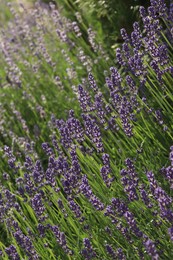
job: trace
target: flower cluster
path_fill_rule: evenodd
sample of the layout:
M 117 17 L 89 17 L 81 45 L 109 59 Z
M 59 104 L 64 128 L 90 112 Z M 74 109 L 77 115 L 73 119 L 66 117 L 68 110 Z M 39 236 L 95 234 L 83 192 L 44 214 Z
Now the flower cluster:
M 136 174 L 135 169 L 132 161 L 128 158 L 129 159 L 126 159 L 125 163 L 127 167 L 127 169 L 122 169 L 120 173 L 122 177 L 121 180 L 122 183 L 124 187 L 124 190 L 128 196 L 129 201 L 138 200 L 138 195 L 136 189 L 138 186 L 138 181 L 137 172 Z
M 107 53 L 97 39 L 97 35 L 91 28 L 87 29 L 82 15 L 75 13 L 76 22 L 61 16 L 61 9 L 54 4 L 47 5 L 36 3 L 32 11 L 21 5 L 19 12 L 9 3 L 14 23 L 10 23 L 0 34 L 2 51 L 0 57 L 3 63 L 0 81 L 0 101 L 1 118 L 0 123 L 0 148 L 0 156 L 2 157 L 0 183 L 0 220 L 2 232 L 0 236 L 0 256 L 11 259 L 67 259 L 148 259 L 170 258 L 173 254 L 172 248 L 173 234 L 173 193 L 173 162 L 172 129 L 173 96 L 171 87 L 173 83 L 173 55 L 172 51 L 173 35 L 172 2 L 169 9 L 163 0 L 151 0 L 151 6 L 147 9 L 140 7 L 141 22 L 134 22 L 132 31 L 129 35 L 123 27 L 121 31 L 123 42 L 116 51 L 116 62 L 109 67 Z M 76 5 L 69 0 L 69 7 Z M 62 6 L 66 6 L 65 2 L 61 1 Z M 99 73 L 104 68 L 104 74 Z

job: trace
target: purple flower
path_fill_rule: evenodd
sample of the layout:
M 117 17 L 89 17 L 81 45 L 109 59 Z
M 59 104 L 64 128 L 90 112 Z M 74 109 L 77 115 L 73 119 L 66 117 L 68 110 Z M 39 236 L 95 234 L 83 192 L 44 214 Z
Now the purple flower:
M 104 108 L 103 107 L 104 103 L 103 100 L 103 96 L 101 92 L 98 92 L 95 96 L 95 103 L 94 103 L 97 115 L 99 119 L 101 124 L 102 124 L 106 123 L 105 114 Z
M 154 19 L 158 18 L 157 17 L 155 8 L 153 6 L 149 6 L 147 9 L 149 16 L 153 18 Z
M 165 208 L 161 208 L 161 212 L 160 215 L 163 219 L 167 219 L 172 225 L 173 223 L 173 211 L 172 210 L 168 208 L 169 209 Z
M 83 239 L 84 249 L 82 249 L 81 254 L 83 255 L 84 259 L 89 260 L 96 257 L 96 255 L 95 251 L 94 251 L 91 243 L 89 239 L 87 238 L 85 238 Z
M 61 232 L 58 226 L 51 226 L 50 224 L 50 228 L 54 234 L 56 238 L 58 243 L 63 249 L 67 254 L 71 253 L 67 245 L 66 237 L 64 233 L 65 232 Z
M 45 176 L 47 183 L 48 184 L 53 187 L 57 186 L 56 185 L 55 174 L 55 168 L 50 166 L 50 164 L 45 173 Z M 50 161 L 50 158 L 49 159 Z
M 74 21 L 73 23 L 72 21 L 72 26 L 75 33 L 77 37 L 81 37 L 82 34 L 78 25 L 76 21 Z
M 43 225 L 39 223 L 37 227 L 38 231 L 39 231 L 40 237 L 44 237 L 45 235 L 46 227 Z
M 94 195 L 88 182 L 87 176 L 83 174 L 81 182 L 79 189 L 82 194 L 86 197 L 93 206 L 95 209 L 99 211 L 104 209 L 104 204 Z
M 152 60 L 150 63 L 150 65 L 156 74 L 158 80 L 160 84 L 164 84 L 163 83 L 162 77 L 163 73 L 158 64 L 156 60 Z
M 24 165 L 27 171 L 31 172 L 33 168 L 33 161 L 30 156 L 26 156 L 25 159 Z
M 164 44 L 160 44 L 158 47 L 156 54 L 155 52 L 155 57 L 158 62 L 161 66 L 168 64 L 169 60 L 168 55 L 168 50 L 166 45 Z
M 63 120 L 56 120 L 56 124 L 61 136 L 60 143 L 61 141 L 61 143 L 64 148 L 68 148 L 70 147 L 72 143 L 72 139 L 69 127 L 68 126 Z
M 116 58 L 119 64 L 123 66 L 127 65 L 126 64 L 126 62 L 123 56 L 123 54 L 120 48 L 117 48 L 116 51 Z
M 119 217 L 123 216 L 128 209 L 126 204 L 121 200 L 117 198 L 112 198 L 111 200 L 111 204 L 116 213 Z
M 172 200 L 161 187 L 157 187 L 154 192 L 155 197 L 159 203 L 160 208 L 162 209 L 169 208 L 169 207 L 172 202 Z
M 148 194 L 144 188 L 143 186 L 142 188 L 138 189 L 140 190 L 140 194 L 143 201 L 148 208 L 152 208 L 153 205 L 152 204 L 150 201 L 149 196 L 148 198 Z
M 137 50 L 139 50 L 142 46 L 142 35 L 139 25 L 138 21 L 137 23 L 136 21 L 133 25 L 134 30 L 131 34 L 131 40 L 133 47 Z
M 72 199 L 70 199 L 69 202 L 69 206 L 73 213 L 75 214 L 76 218 L 81 218 L 82 214 L 82 213 L 78 204 Z
M 145 243 L 144 241 L 144 245 L 149 256 L 151 256 L 153 260 L 158 260 L 159 258 L 159 256 L 156 249 L 154 242 L 152 240 L 148 239 Z
M 42 143 L 42 148 L 47 155 L 49 156 L 53 154 L 53 150 L 48 143 Z
M 107 244 L 106 245 L 106 249 L 108 253 L 112 258 L 112 259 L 116 259 L 116 254 L 114 250 L 111 245 Z
M 84 120 L 85 130 L 86 135 L 91 139 L 94 145 L 95 145 L 98 152 L 103 152 L 104 150 L 104 149 L 102 141 L 100 129 L 95 119 L 93 119 L 91 115 L 88 115 L 82 114 L 83 120 Z
M 104 153 L 102 156 L 102 160 L 104 165 L 110 166 L 110 158 L 109 154 Z
M 125 163 L 127 167 L 127 169 L 122 169 L 120 173 L 123 177 L 122 176 L 121 181 L 124 187 L 124 190 L 127 194 L 129 201 L 138 200 L 138 195 L 136 189 L 138 185 L 138 179 L 136 171 L 135 173 L 135 168 L 131 159 L 127 158 L 125 161 Z
M 42 202 L 42 198 L 41 194 L 36 194 L 33 198 L 32 200 L 31 198 L 31 202 L 32 208 L 33 208 L 35 212 L 38 217 L 42 216 L 43 212 L 44 214 L 45 208 Z
M 111 97 L 110 101 L 112 105 L 115 110 L 117 115 L 113 117 L 119 116 L 120 117 L 123 129 L 126 135 L 130 137 L 133 136 L 133 130 L 132 132 L 133 126 L 131 123 L 132 120 L 134 120 L 134 116 L 133 109 L 131 102 L 129 102 L 128 98 L 124 94 L 122 97 L 123 91 L 123 90 L 121 86 L 121 79 L 119 74 L 115 68 L 111 68 L 112 73 L 111 75 L 111 79 L 107 78 L 106 77 L 106 82 L 108 87 L 110 91 L 110 97 Z M 111 117 L 108 122 L 111 128 L 115 128 L 115 126 L 117 131 L 118 129 L 118 127 L 115 121 L 115 118 Z M 131 83 L 132 85 L 132 80 Z
M 154 9 L 156 14 L 157 13 L 158 13 L 160 17 L 166 17 L 166 15 L 168 12 L 168 10 L 166 4 L 164 0 L 150 0 L 151 5 Z
M 82 126 L 80 122 L 74 115 L 74 111 L 70 109 L 69 113 L 69 117 L 67 121 L 65 122 L 62 120 L 53 120 L 55 121 L 54 123 L 58 129 L 60 133 L 61 137 L 60 141 L 63 147 L 68 148 L 70 148 L 74 140 L 75 141 L 82 143 L 84 140 L 84 131 Z M 60 149 L 58 148 L 57 144 L 56 144 L 58 152 L 61 153 Z
M 8 173 L 4 172 L 3 175 L 3 179 L 5 180 L 9 180 L 10 177 Z
M 166 169 L 165 167 L 166 177 L 170 183 L 171 185 L 171 190 L 173 187 L 173 166 L 168 166 Z M 172 162 L 171 164 L 173 164 Z
M 72 172 L 76 177 L 77 180 L 80 180 L 81 178 L 81 169 L 78 158 L 76 153 L 76 149 L 74 147 L 73 150 L 72 148 L 70 152 L 71 158 L 71 168 Z
M 154 195 L 155 191 L 155 190 L 158 186 L 157 181 L 155 179 L 154 174 L 150 171 L 151 172 L 147 172 L 147 177 L 150 183 L 150 189 L 153 195 Z
M 4 152 L 6 157 L 7 155 L 8 159 L 8 164 L 10 168 L 15 170 L 15 174 L 17 171 L 20 167 L 19 165 L 16 165 L 16 158 L 13 154 L 10 148 L 11 147 L 5 146 L 4 147 Z
M 111 218 L 111 222 L 114 224 L 117 224 L 118 222 L 118 220 L 115 214 L 115 213 L 114 209 L 112 205 L 108 205 L 105 210 L 104 214 L 105 216 L 109 216 Z
M 111 170 L 109 166 L 102 166 L 102 168 L 100 170 L 101 175 L 104 182 L 107 186 L 107 187 L 111 187 L 110 186 L 114 179 L 113 177 L 111 178 L 110 179 L 109 175 L 111 172 Z
M 132 56 L 128 59 L 128 63 L 129 67 L 133 74 L 137 77 L 139 77 L 144 80 L 146 79 L 147 72 L 146 67 L 143 62 L 143 54 L 139 53 L 140 52 L 135 52 L 133 56 Z
M 40 160 L 37 160 L 35 164 L 34 169 L 33 168 L 32 174 L 35 184 L 41 184 L 44 178 L 44 172 L 42 167 L 41 162 Z
M 72 148 L 70 152 L 71 158 L 71 166 L 68 165 L 66 159 L 62 159 L 64 160 L 60 166 L 62 170 L 62 176 L 61 181 L 63 185 L 64 189 L 64 191 L 69 197 L 74 191 L 74 193 L 78 193 L 78 189 L 80 184 L 81 176 L 81 170 L 80 166 L 76 152 L 75 148 Z M 59 160 L 58 164 L 60 162 Z
M 140 15 L 142 18 L 145 18 L 147 14 L 146 9 L 142 6 L 141 5 L 139 9 Z
M 57 139 L 55 135 L 52 135 L 52 144 L 58 153 L 62 152 L 60 150 L 60 148 L 58 144 Z
M 137 88 L 134 81 L 131 76 L 127 75 L 126 78 L 126 82 L 132 94 L 133 93 L 134 95 L 134 93 L 137 94 Z
M 25 173 L 24 176 L 23 180 L 24 184 L 25 191 L 31 196 L 33 195 L 36 189 L 36 188 L 33 181 L 32 182 L 31 175 L 27 173 Z
M 13 245 L 11 245 L 5 249 L 5 251 L 10 258 L 10 259 L 15 260 L 20 260 L 19 254 L 18 254 L 15 246 Z
M 112 198 L 111 203 L 111 205 L 108 205 L 105 210 L 104 215 L 109 217 L 110 218 L 112 223 L 115 224 L 116 224 L 116 228 L 125 236 L 127 240 L 130 240 L 128 232 L 126 228 L 119 222 L 119 218 L 120 218 L 126 213 L 128 209 L 124 202 L 117 198 Z
M 7 202 L 7 204 L 6 204 L 8 208 L 9 208 L 13 207 L 16 200 L 15 197 L 15 195 L 11 193 L 7 188 L 5 191 L 4 191 Z
M 172 198 L 168 196 L 168 194 L 160 187 L 158 185 L 154 177 L 154 174 L 152 172 L 148 172 L 147 175 L 148 179 L 150 183 L 150 188 L 152 193 L 154 197 L 157 201 L 159 205 L 160 209 L 160 216 L 165 219 L 165 218 L 171 223 L 172 223 L 173 217 L 173 213 L 171 209 L 170 208 L 172 202 Z
M 80 84 L 78 87 L 78 99 L 80 103 L 81 108 L 83 112 L 89 112 L 93 110 L 94 110 L 93 104 L 92 104 L 90 95 L 88 93 Z
M 125 28 L 123 28 L 120 30 L 121 34 L 122 37 L 125 42 L 129 42 L 130 40 Z
M 127 211 L 128 212 L 125 212 L 124 216 L 131 230 L 137 237 L 141 238 L 143 234 L 137 226 L 136 220 L 134 218 L 133 214 L 131 212 Z
M 69 117 L 67 121 L 66 120 L 66 125 L 69 131 L 69 133 L 71 137 L 71 139 L 72 139 L 80 143 L 82 143 L 84 140 L 84 131 L 82 126 L 80 122 L 77 118 L 75 118 L 74 114 L 71 109 L 69 112 Z
M 57 204 L 58 202 L 58 207 L 61 211 L 66 219 L 67 215 L 68 216 L 67 212 L 61 199 L 58 199 Z
M 116 252 L 117 256 L 118 259 L 121 260 L 126 260 L 126 258 L 121 248 L 118 248 Z
M 122 45 L 122 49 L 124 57 L 125 58 L 127 63 L 128 63 L 128 59 L 130 59 L 131 55 L 131 51 L 130 47 L 128 43 L 124 42 Z
M 159 123 L 161 126 L 163 123 L 163 118 L 162 114 L 160 110 L 157 110 L 155 111 L 156 119 Z
M 127 241 L 131 244 L 132 242 L 131 235 L 129 231 L 129 228 L 123 226 L 123 225 L 120 221 L 116 226 L 117 230 L 119 230 Z
M 111 80 L 110 78 L 111 82 L 111 87 L 109 84 L 108 86 L 112 92 L 114 90 L 121 91 L 121 82 L 122 80 L 120 75 L 118 71 L 115 67 L 111 67 L 110 69 L 111 73 Z
M 171 150 L 169 155 L 169 159 L 171 163 L 171 165 L 165 168 L 166 167 L 162 167 L 161 172 L 167 179 L 169 182 L 171 186 L 171 190 L 173 187 L 173 146 L 171 146 L 170 149 Z
M 98 87 L 95 80 L 93 75 L 90 73 L 88 75 L 88 79 L 90 84 L 90 88 L 93 89 L 93 90 L 96 94 L 98 91 Z
M 133 112 L 132 107 L 130 103 L 125 96 L 123 96 L 121 102 L 120 106 L 118 110 L 118 114 L 119 113 L 123 128 L 123 129 L 125 133 L 128 137 L 132 137 L 133 135 L 133 130 L 132 132 L 133 127 L 131 123 L 132 115 L 133 115 L 132 110 Z
M 109 157 L 109 155 L 108 154 L 104 154 L 103 153 L 102 158 L 104 165 L 100 170 L 101 175 L 103 180 L 107 186 L 107 187 L 111 187 L 110 186 L 114 179 L 114 177 L 110 178 L 109 175 L 111 172 Z
M 20 229 L 14 233 L 14 238 L 15 238 L 18 245 L 20 247 L 23 249 L 28 257 L 32 257 L 33 260 L 39 259 L 39 256 L 37 255 L 31 240 L 29 237 L 24 235 Z

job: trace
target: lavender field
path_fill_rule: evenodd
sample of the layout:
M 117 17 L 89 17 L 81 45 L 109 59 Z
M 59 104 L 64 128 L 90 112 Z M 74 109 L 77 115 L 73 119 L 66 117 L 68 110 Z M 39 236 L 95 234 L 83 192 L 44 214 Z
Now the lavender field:
M 88 1 L 57 0 L 51 3 L 28 1 L 10 1 L 0 0 L 1 7 L 0 14 L 0 259 L 21 260 L 86 260 L 128 259 L 137 260 L 169 260 L 173 259 L 173 1 L 150 0 L 149 6 L 138 6 L 134 7 L 136 21 L 127 28 L 122 27 L 129 22 L 121 21 L 123 9 L 118 14 L 118 0 L 115 9 L 105 1 L 86 0 Z M 113 14 L 117 13 L 120 20 L 116 27 L 122 24 L 120 32 L 113 29 Z

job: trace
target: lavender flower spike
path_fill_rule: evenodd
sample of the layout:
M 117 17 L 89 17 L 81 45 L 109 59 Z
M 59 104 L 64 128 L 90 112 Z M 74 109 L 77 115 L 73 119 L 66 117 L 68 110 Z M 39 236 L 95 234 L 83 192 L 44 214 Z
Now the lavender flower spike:
M 145 247 L 148 254 L 148 255 L 152 257 L 152 260 L 158 260 L 159 258 L 159 256 L 156 249 L 154 242 L 152 240 L 148 239 L 144 244 Z

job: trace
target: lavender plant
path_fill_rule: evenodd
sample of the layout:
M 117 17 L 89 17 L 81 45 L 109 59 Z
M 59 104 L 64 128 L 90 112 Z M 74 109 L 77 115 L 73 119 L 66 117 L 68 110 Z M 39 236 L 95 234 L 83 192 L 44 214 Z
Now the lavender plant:
M 173 61 L 172 44 L 173 40 L 172 27 L 172 5 L 167 6 L 164 1 L 151 1 L 151 5 L 147 10 L 140 8 L 141 21 L 133 23 L 134 30 L 129 36 L 125 29 L 120 30 L 125 43 L 116 51 L 120 69 L 111 64 L 110 71 L 105 73 L 105 82 L 101 71 L 95 77 L 93 61 L 94 56 L 87 56 L 83 53 L 89 47 L 81 38 L 77 43 L 69 32 L 74 26 L 77 39 L 81 37 L 77 25 L 62 18 L 52 3 L 49 10 L 42 10 L 38 4 L 33 14 L 33 26 L 28 28 L 25 18 L 21 27 L 19 14 L 10 6 L 15 25 L 2 32 L 2 60 L 6 67 L 1 70 L 3 85 L 0 91 L 1 97 L 1 110 L 2 118 L 0 122 L 1 139 L 0 210 L 1 239 L 0 252 L 2 259 L 171 259 L 173 255 L 172 241 L 173 237 L 172 179 L 173 165 L 172 128 L 172 105 Z M 73 95 L 75 103 L 69 113 L 58 113 L 53 100 L 54 95 L 58 99 L 57 93 L 67 96 L 69 90 L 69 98 Z M 69 70 L 64 71 L 68 63 L 73 70 L 78 63 L 88 74 L 88 79 L 82 79 L 85 75 Z M 60 69 L 61 77 L 57 76 L 58 69 L 56 63 L 58 56 L 65 58 L 65 62 Z M 59 44 L 55 50 L 49 39 L 49 26 L 51 26 L 50 36 L 53 42 L 56 37 L 53 31 L 58 34 Z M 70 84 L 74 84 L 72 88 L 66 86 L 63 75 L 68 78 Z M 76 55 L 74 44 L 80 52 Z M 100 57 L 101 64 L 108 66 Z M 14 35 L 10 42 L 8 36 Z M 59 101 L 64 105 L 66 99 Z M 72 98 L 68 104 L 72 106 Z M 52 22 L 47 24 L 44 19 Z

